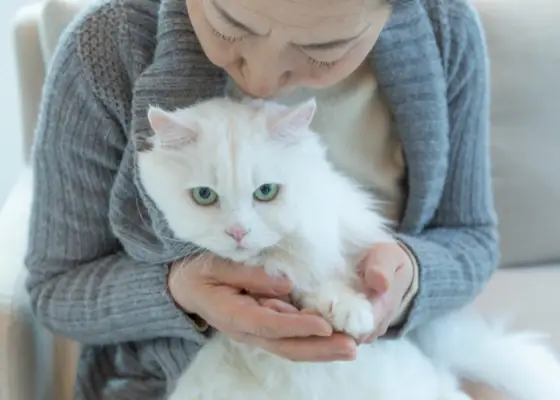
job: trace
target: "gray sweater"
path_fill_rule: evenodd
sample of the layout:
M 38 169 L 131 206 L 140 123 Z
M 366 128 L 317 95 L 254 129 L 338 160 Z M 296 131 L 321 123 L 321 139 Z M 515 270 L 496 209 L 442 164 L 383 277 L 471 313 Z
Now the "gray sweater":
M 222 94 L 226 76 L 207 60 L 192 30 L 184 0 L 109 0 L 88 10 L 67 30 L 57 51 L 44 90 L 34 149 L 34 197 L 26 264 L 30 273 L 27 284 L 36 315 L 45 327 L 83 343 L 76 394 L 77 399 L 163 399 L 167 384 L 173 381 L 207 338 L 174 304 L 166 289 L 167 263 L 196 251 L 193 246 L 176 244 L 162 216 L 138 184 L 135 163 L 135 151 L 145 149 L 143 138 L 150 134 L 146 114 L 148 103 L 170 108 L 189 105 L 198 100 Z M 490 177 L 489 148 L 489 94 L 486 49 L 478 17 L 464 0 L 394 0 L 394 13 L 370 55 L 371 63 L 395 120 L 407 163 L 407 205 L 397 234 L 419 260 L 419 290 L 400 333 L 404 334 L 427 320 L 467 304 L 479 293 L 498 263 L 498 240 Z

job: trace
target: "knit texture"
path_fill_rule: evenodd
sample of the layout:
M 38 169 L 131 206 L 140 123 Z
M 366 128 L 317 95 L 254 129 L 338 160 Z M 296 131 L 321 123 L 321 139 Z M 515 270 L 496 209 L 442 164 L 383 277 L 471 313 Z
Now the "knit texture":
M 45 85 L 34 150 L 34 197 L 26 264 L 30 272 L 27 284 L 36 316 L 49 329 L 83 343 L 76 394 L 76 399 L 160 399 L 208 338 L 173 304 L 166 287 L 167 263 L 190 254 L 198 249 L 174 239 L 163 217 L 144 192 L 136 177 L 135 152 L 148 150 L 144 139 L 150 135 L 146 112 L 150 104 L 172 109 L 223 93 L 226 77 L 207 60 L 192 30 L 184 0 L 109 0 L 88 9 L 65 33 L 51 65 Z M 407 203 L 397 236 L 409 247 L 419 263 L 419 290 L 400 333 L 405 333 L 432 318 L 467 304 L 479 293 L 498 263 L 498 241 L 490 178 L 489 147 L 489 93 L 486 48 L 478 17 L 465 0 L 395 0 L 393 15 L 371 53 L 371 65 L 388 102 L 405 155 L 407 167 Z

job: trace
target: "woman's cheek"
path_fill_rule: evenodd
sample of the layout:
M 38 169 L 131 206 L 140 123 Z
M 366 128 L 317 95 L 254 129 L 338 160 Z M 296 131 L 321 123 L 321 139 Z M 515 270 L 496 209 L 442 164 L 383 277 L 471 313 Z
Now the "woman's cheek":
M 335 63 L 332 67 L 327 69 L 319 66 L 315 67 L 309 67 L 310 71 L 308 73 L 308 81 L 304 83 L 307 86 L 319 88 L 333 85 L 343 80 L 356 70 L 359 64 L 355 65 L 354 64 L 350 65 L 346 60 Z
M 220 39 L 218 39 L 213 37 L 209 40 L 220 41 L 225 43 L 210 43 L 204 46 L 205 53 L 211 62 L 219 67 L 224 68 L 229 65 L 234 61 L 235 57 L 235 52 L 232 45 Z

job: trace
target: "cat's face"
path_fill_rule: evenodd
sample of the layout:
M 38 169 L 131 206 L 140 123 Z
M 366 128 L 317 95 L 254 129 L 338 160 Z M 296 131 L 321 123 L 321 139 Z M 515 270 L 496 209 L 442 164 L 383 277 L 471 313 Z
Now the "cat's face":
M 313 199 L 309 198 L 309 178 L 313 168 L 321 168 L 314 160 L 324 160 L 324 150 L 315 134 L 308 129 L 315 110 L 315 101 L 310 101 L 291 109 L 268 103 L 244 105 L 225 99 L 215 99 L 186 109 L 169 113 L 153 107 L 149 111 L 149 119 L 154 133 L 152 151 L 138 153 L 138 165 L 142 182 L 147 192 L 162 212 L 177 237 L 235 261 L 249 260 L 264 250 L 278 245 L 297 229 L 306 207 L 312 206 Z

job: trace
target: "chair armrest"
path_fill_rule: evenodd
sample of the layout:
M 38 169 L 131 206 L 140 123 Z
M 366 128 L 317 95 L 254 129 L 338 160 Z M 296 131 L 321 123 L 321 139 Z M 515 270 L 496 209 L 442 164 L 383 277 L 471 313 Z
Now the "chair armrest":
M 0 348 L 7 350 L 1 352 L 4 359 L 0 361 L 0 394 L 0 398 L 19 400 L 31 400 L 34 396 L 34 388 L 36 384 L 35 368 L 36 360 L 35 332 L 34 323 L 26 303 L 26 298 L 23 283 L 24 276 L 23 257 L 27 241 L 27 227 L 29 204 L 31 196 L 30 173 L 26 168 L 21 174 L 0 213 Z
M 0 212 L 0 351 L 0 399 L 20 400 L 43 399 L 69 400 L 73 398 L 73 384 L 75 373 L 78 345 L 72 342 L 52 334 L 35 322 L 23 283 L 25 279 L 24 256 L 27 245 L 27 237 L 29 214 L 32 197 L 31 172 L 25 169 Z M 39 112 L 45 75 L 51 58 L 61 34 L 78 12 L 88 4 L 90 0 L 44 0 L 32 5 L 21 7 L 13 22 L 13 42 L 18 78 L 24 165 L 29 165 L 35 129 Z
M 18 12 L 13 23 L 13 41 L 19 89 L 19 102 L 20 100 L 22 138 L 24 162 L 28 164 L 39 110 L 43 84 L 45 77 L 45 67 L 41 42 L 39 32 L 39 23 L 43 7 L 42 3 L 22 7 Z
M 41 99 L 43 86 L 49 63 L 56 48 L 60 36 L 75 17 L 89 4 L 91 0 L 45 0 L 35 4 L 22 7 L 18 12 L 13 23 L 13 41 L 18 79 L 20 102 L 24 160 L 27 164 L 30 155 Z
M 60 38 L 74 19 L 91 3 L 91 0 L 43 0 L 41 14 L 38 26 L 42 49 L 43 56 L 48 68 L 48 64 L 57 48 Z
M 13 300 L 14 289 L 22 279 L 22 275 L 25 271 L 23 260 L 27 244 L 28 223 L 32 197 L 32 178 L 30 168 L 23 168 L 15 185 L 10 192 L 6 201 L 0 211 L 0 298 L 4 298 L 9 297 Z
M 73 378 L 75 374 L 76 346 L 73 342 L 53 335 L 37 323 L 33 316 L 24 284 L 26 274 L 24 259 L 27 243 L 29 217 L 32 198 L 32 177 L 30 169 L 25 167 L 0 212 L 0 349 L 5 349 L 0 360 L 0 398 L 14 400 L 30 400 L 40 398 L 46 399 L 69 400 L 73 398 Z

